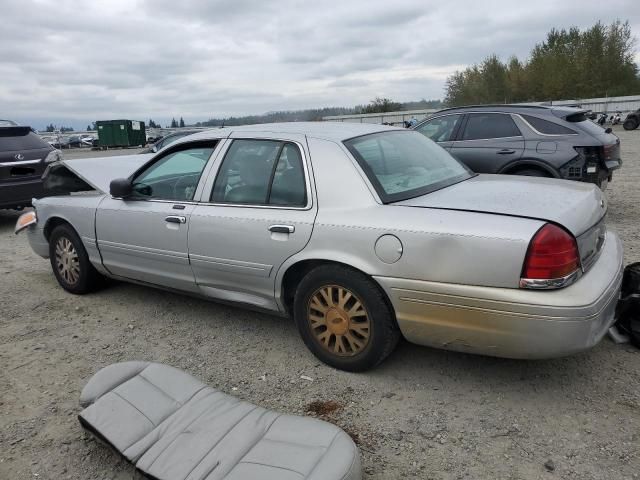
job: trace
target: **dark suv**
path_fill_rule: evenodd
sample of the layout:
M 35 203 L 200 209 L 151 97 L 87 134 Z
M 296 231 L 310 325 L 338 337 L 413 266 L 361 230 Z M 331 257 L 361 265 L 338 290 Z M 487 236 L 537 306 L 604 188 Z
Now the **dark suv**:
M 20 208 L 30 206 L 32 198 L 43 196 L 43 186 L 41 177 L 47 164 L 59 159 L 59 152 L 42 139 L 27 126 L 0 126 L 0 209 Z
M 604 129 L 587 118 L 588 111 L 572 107 L 560 107 L 517 105 L 485 105 L 447 109 L 436 113 L 413 128 L 435 141 L 475 172 L 552 177 L 595 183 L 603 189 L 612 178 L 612 172 L 621 166 L 619 138 L 611 133 L 611 129 Z

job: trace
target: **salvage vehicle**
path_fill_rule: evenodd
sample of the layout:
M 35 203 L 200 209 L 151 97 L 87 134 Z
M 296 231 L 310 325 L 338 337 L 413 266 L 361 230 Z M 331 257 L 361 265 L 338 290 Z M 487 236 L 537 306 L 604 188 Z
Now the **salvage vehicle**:
M 151 153 L 155 153 L 179 139 L 197 132 L 202 130 L 179 130 L 181 131 L 174 132 L 162 137 L 153 143 L 153 144 L 139 152 L 141 154 Z
M 613 177 L 613 172 L 621 166 L 620 141 L 612 132 L 588 120 L 589 111 L 580 108 L 537 105 L 484 105 L 453 108 L 440 111 L 416 126 L 416 130 L 437 142 L 476 173 L 494 173 L 557 178 L 594 183 L 604 190 Z
M 627 115 L 623 124 L 623 128 L 626 130 L 634 130 L 640 126 L 640 108 L 637 111 L 631 112 Z
M 39 197 L 43 195 L 43 186 L 41 177 L 47 165 L 61 158 L 61 154 L 48 143 L 42 139 L 28 126 L 6 125 L 8 126 L 0 126 L 0 209 L 19 209 L 30 206 L 32 197 Z
M 600 189 L 591 184 L 544 178 L 475 174 L 419 132 L 380 125 L 300 122 L 209 130 L 178 141 L 156 154 L 62 161 L 48 167 L 44 183 L 53 196 L 34 201 L 34 209 L 17 219 L 16 232 L 26 229 L 33 251 L 50 260 L 57 282 L 70 293 L 83 294 L 95 288 L 104 276 L 244 305 L 293 317 L 306 346 L 321 360 L 337 368 L 358 372 L 375 366 L 391 353 L 401 336 L 416 344 L 465 352 L 522 359 L 549 358 L 580 352 L 597 344 L 612 324 L 623 277 L 623 248 L 616 233 L 606 228 L 607 203 Z

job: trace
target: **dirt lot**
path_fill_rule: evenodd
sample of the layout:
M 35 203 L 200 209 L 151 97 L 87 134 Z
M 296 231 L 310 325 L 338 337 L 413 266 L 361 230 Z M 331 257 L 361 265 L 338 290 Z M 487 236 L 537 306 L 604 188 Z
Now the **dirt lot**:
M 628 345 L 614 345 L 608 338 L 588 353 L 551 361 L 514 361 L 452 353 L 403 343 L 381 367 L 364 375 L 336 371 L 321 364 L 305 349 L 291 321 L 128 284 L 115 284 L 97 293 L 82 297 L 70 296 L 57 286 L 48 262 L 32 254 L 25 237 L 12 234 L 17 214 L 0 212 L 0 291 L 3 299 L 0 327 L 0 479 L 138 479 L 133 467 L 83 433 L 77 421 L 79 392 L 91 373 L 112 362 L 136 359 L 160 361 L 182 368 L 217 388 L 263 406 L 292 413 L 319 412 L 351 433 L 360 444 L 366 478 L 489 479 L 640 479 L 640 351 Z M 640 261 L 640 188 L 640 130 L 620 133 L 626 163 L 609 188 L 609 224 L 619 231 L 626 244 L 626 262 Z

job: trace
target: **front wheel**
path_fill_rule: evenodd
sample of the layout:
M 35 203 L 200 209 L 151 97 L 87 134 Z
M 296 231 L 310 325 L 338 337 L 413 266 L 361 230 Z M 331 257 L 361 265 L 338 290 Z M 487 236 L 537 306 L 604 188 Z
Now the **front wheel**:
M 550 177 L 550 175 L 546 172 L 542 170 L 535 168 L 527 168 L 529 169 L 524 169 L 513 172 L 513 174 L 518 175 L 524 176 L 543 177 Z
M 79 237 L 72 227 L 66 224 L 57 226 L 52 232 L 49 239 L 49 250 L 50 260 L 54 274 L 59 284 L 70 293 L 79 294 L 87 293 L 95 289 L 100 282 L 101 276 L 89 261 L 87 253 Z
M 303 341 L 316 357 L 325 363 L 335 368 L 354 372 L 367 370 L 382 362 L 395 348 L 400 336 L 393 311 L 387 302 L 384 294 L 370 278 L 360 272 L 336 265 L 326 265 L 315 268 L 304 277 L 297 289 L 294 302 L 294 318 Z

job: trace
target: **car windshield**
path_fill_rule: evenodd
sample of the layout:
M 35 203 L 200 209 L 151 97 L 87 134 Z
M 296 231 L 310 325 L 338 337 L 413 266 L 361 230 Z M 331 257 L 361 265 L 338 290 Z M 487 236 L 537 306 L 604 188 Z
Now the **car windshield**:
M 473 175 L 467 168 L 455 159 L 445 150 L 421 134 L 413 131 L 392 131 L 366 135 L 348 140 L 344 142 L 365 172 L 384 203 L 405 200 L 437 190 L 469 178 Z

